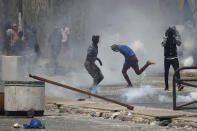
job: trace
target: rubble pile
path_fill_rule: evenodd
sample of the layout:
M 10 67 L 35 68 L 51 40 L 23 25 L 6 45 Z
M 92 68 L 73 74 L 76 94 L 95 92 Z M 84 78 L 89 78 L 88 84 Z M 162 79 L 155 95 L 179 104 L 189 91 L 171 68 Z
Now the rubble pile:
M 193 129 L 197 129 L 197 123 L 188 121 L 188 122 L 181 120 L 177 118 L 161 119 L 157 119 L 156 117 L 145 115 L 138 114 L 126 109 L 124 110 L 118 110 L 112 111 L 106 110 L 94 109 L 82 107 L 66 106 L 62 104 L 59 108 L 57 105 L 59 104 L 55 103 L 49 103 L 51 104 L 47 104 L 45 110 L 51 112 L 55 112 L 59 113 L 63 115 L 64 113 L 77 114 L 81 114 L 86 115 L 93 118 L 96 117 L 101 117 L 99 118 L 114 120 L 112 119 L 124 121 L 129 121 L 135 123 L 148 124 L 152 126 L 157 126 L 157 125 L 161 126 L 165 126 L 167 128 L 182 128 L 191 130 Z

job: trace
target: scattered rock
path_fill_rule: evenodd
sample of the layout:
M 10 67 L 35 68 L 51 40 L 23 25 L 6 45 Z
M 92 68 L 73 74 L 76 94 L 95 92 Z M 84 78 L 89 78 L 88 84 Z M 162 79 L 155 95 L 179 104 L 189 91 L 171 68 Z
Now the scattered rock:
M 156 123 L 158 122 L 154 121 L 149 124 L 152 126 L 154 126 L 158 124 Z
M 22 126 L 20 125 L 17 123 L 16 123 L 12 126 L 15 128 L 20 128 Z
M 56 104 L 57 108 L 60 109 L 60 107 L 64 104 Z
M 145 120 L 142 118 L 136 118 L 136 120 L 134 121 L 141 123 Z
M 79 101 L 85 101 L 87 99 L 76 99 Z
M 128 115 L 129 116 L 133 115 L 129 112 Z
M 177 128 L 177 126 L 176 126 L 171 123 L 167 126 L 170 128 Z
M 120 112 L 115 112 L 117 113 L 113 113 L 111 116 L 111 119 L 115 119 L 119 114 L 120 116 Z
M 58 112 L 59 112 L 59 109 L 56 109 L 53 111 Z
M 96 112 L 96 116 L 99 117 L 101 117 L 103 113 L 101 112 Z
M 93 116 L 91 117 L 96 117 L 96 113 L 93 113 L 89 115 Z
M 159 123 L 159 126 L 167 126 L 172 122 L 170 118 L 169 120 L 164 120 Z

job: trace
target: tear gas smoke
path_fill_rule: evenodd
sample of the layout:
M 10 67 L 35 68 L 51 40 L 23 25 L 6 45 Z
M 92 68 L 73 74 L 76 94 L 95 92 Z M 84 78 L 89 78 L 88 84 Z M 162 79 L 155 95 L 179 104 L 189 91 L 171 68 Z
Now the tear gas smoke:
M 196 100 L 197 100 L 197 91 L 195 92 L 190 92 L 189 94 L 185 95 L 177 95 L 177 102 L 181 103 L 184 102 L 190 102 Z M 159 101 L 162 102 L 172 103 L 173 102 L 173 98 L 169 96 L 161 95 L 159 95 Z
M 140 59 L 139 63 L 142 65 L 145 64 L 143 63 L 147 61 L 146 55 L 147 57 L 147 54 L 148 56 L 147 51 L 145 47 L 144 43 L 143 43 L 139 40 L 137 40 L 133 42 L 128 46 L 132 49 L 133 49 L 136 54 L 139 60 Z
M 178 30 L 179 34 L 183 34 L 183 33 L 185 29 L 183 25 L 176 25 L 176 29 Z
M 126 101 L 130 103 L 134 102 L 138 102 L 141 103 L 146 102 L 151 103 L 156 102 L 160 101 L 158 102 L 168 103 L 172 103 L 173 99 L 172 96 L 167 95 L 169 94 L 162 94 L 167 92 L 159 92 L 151 88 L 153 87 L 149 85 L 143 85 L 139 88 L 134 88 L 130 89 L 125 93 L 123 95 L 124 98 L 126 98 Z M 197 91 L 195 92 L 191 92 L 185 95 L 177 95 L 177 102 L 190 102 L 196 100 L 197 100 Z
M 196 100 L 197 100 L 197 90 L 196 92 L 192 92 L 187 95 L 188 96 L 178 95 L 177 98 L 177 102 L 190 102 Z
M 183 60 L 183 65 L 186 66 L 192 66 L 194 62 L 194 60 L 192 56 L 190 56 L 186 58 Z
M 123 96 L 124 97 L 126 97 L 127 102 L 131 102 L 144 98 L 142 99 L 149 97 L 149 96 L 153 96 L 156 92 L 152 89 L 150 85 L 144 85 L 146 86 L 142 86 L 139 88 L 132 88 L 127 91 Z
M 151 74 L 163 72 L 163 47 L 161 47 L 161 40 L 168 26 L 177 23 L 177 18 L 173 17 L 180 14 L 174 10 L 177 10 L 168 5 L 171 2 L 165 2 L 159 3 L 159 1 L 151 0 L 127 0 L 123 1 L 115 0 L 92 0 L 90 1 L 84 1 L 84 5 L 77 2 L 69 2 L 66 4 L 60 4 L 58 8 L 54 8 L 51 12 L 56 12 L 53 14 L 47 13 L 46 20 L 42 19 L 43 23 L 43 27 L 39 27 L 41 31 L 37 33 L 41 40 L 39 40 L 45 58 L 41 57 L 36 66 L 31 73 L 53 78 L 53 80 L 58 81 L 61 79 L 54 76 L 59 76 L 50 72 L 51 65 L 50 64 L 51 50 L 47 41 L 49 33 L 52 31 L 52 27 L 56 24 L 62 25 L 64 23 L 69 23 L 68 25 L 71 30 L 70 35 L 71 40 L 69 44 L 69 50 L 65 53 L 61 51 L 59 61 L 62 67 L 59 72 L 61 73 L 63 80 L 61 82 L 80 88 L 80 86 L 86 86 L 86 89 L 92 85 L 92 79 L 83 66 L 86 55 L 86 51 L 91 42 L 91 37 L 94 33 L 100 35 L 99 52 L 98 57 L 103 61 L 103 67 L 99 66 L 105 78 L 100 84 L 113 84 L 126 83 L 122 75 L 121 70 L 124 62 L 124 58 L 121 54 L 112 52 L 110 48 L 111 44 L 124 44 L 130 46 L 135 51 L 138 58 L 140 67 L 149 59 L 157 63 L 153 66 L 146 70 L 147 74 L 149 71 Z M 50 95 L 54 95 L 59 96 L 65 93 L 64 91 L 60 90 L 55 87 L 54 89 L 49 85 L 45 85 L 50 87 L 47 89 Z M 147 90 L 151 87 L 142 87 L 148 92 L 142 95 L 145 97 L 155 93 Z M 133 75 L 137 77 L 131 68 L 128 72 L 129 76 Z M 162 8 L 171 15 L 167 15 L 163 14 Z M 193 46 L 185 45 L 188 46 L 189 53 Z M 135 95 L 131 100 L 140 96 L 141 95 Z M 53 19 L 52 21 L 48 20 L 48 16 Z M 135 91 L 138 93 L 138 87 Z M 183 30 L 181 26 L 179 30 Z M 61 55 L 67 53 L 69 55 Z M 144 89 L 139 91 L 144 92 Z M 53 2 L 54 4 L 60 2 Z M 58 5 L 53 5 L 54 7 Z
M 172 98 L 168 96 L 164 95 L 159 95 L 159 97 L 158 98 L 160 102 L 169 103 L 173 102 L 172 101 Z
M 130 44 L 130 48 L 131 48 L 136 52 L 141 54 L 146 52 L 144 45 L 140 40 L 136 40 L 138 41 L 134 41 L 134 42 Z

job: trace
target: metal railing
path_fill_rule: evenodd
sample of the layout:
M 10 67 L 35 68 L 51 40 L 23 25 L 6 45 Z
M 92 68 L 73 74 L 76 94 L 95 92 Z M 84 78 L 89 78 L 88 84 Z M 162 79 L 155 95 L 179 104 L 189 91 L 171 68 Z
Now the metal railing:
M 180 68 L 176 71 L 175 72 L 173 76 L 173 110 L 177 110 L 190 109 L 197 109 L 197 107 L 185 107 L 192 104 L 197 103 L 197 100 L 186 103 L 185 104 L 177 105 L 176 96 L 176 84 L 181 84 L 183 85 L 192 87 L 197 88 L 197 85 L 196 84 L 188 83 L 191 82 L 197 81 L 197 78 L 193 79 L 195 78 L 191 79 L 179 79 L 176 77 L 177 73 L 181 73 L 179 72 L 185 70 L 197 69 L 197 66 L 193 66 L 191 67 L 184 67 Z

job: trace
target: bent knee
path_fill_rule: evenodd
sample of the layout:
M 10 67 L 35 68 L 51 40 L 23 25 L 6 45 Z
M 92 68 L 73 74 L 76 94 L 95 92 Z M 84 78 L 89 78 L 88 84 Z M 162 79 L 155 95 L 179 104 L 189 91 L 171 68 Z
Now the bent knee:
M 105 78 L 104 77 L 102 74 L 100 77 L 100 81 L 101 81 Z
M 95 81 L 98 85 L 104 78 L 104 77 L 105 76 L 101 75 L 95 79 Z
M 122 70 L 122 73 L 123 75 L 127 73 L 127 71 L 126 70 Z
M 140 75 L 142 73 L 140 72 L 136 72 L 137 75 Z

